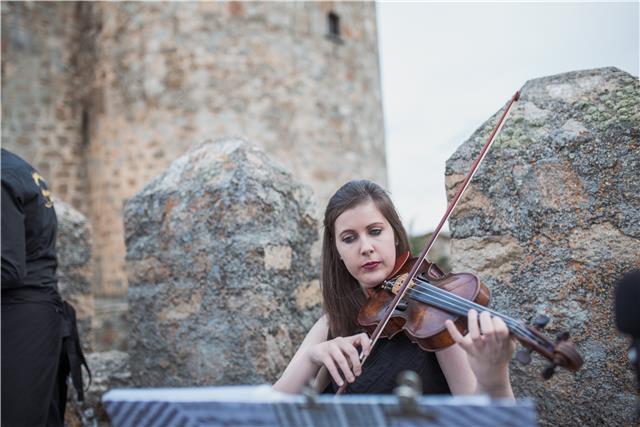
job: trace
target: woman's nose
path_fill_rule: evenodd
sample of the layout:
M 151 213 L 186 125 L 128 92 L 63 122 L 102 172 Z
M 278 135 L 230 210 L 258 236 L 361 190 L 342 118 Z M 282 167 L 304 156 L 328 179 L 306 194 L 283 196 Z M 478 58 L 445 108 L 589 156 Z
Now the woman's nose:
M 371 243 L 368 239 L 364 238 L 362 239 L 361 240 L 361 254 L 366 255 L 373 253 L 373 247 Z

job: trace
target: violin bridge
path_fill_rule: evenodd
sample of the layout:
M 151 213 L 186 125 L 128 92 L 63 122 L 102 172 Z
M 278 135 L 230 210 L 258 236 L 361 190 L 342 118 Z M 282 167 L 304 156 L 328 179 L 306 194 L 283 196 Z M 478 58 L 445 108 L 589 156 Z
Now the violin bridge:
M 398 294 L 404 282 L 408 276 L 408 272 L 395 278 L 393 282 L 393 285 L 390 290 L 393 294 Z M 409 288 L 413 287 L 415 285 L 415 281 L 413 281 L 409 284 Z

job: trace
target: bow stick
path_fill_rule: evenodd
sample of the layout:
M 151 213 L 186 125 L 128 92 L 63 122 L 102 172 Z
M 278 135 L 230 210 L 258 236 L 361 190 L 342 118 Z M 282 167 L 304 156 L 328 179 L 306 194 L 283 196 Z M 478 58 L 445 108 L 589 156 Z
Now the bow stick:
M 451 201 L 444 215 L 414 264 L 399 290 L 389 306 L 384 318 L 379 322 L 371 337 L 371 349 L 375 346 L 383 331 L 400 301 L 408 290 L 411 282 L 415 277 L 420 266 L 439 235 L 444 224 L 449 218 L 460 199 L 487 153 L 489 149 L 503 125 L 504 121 L 514 102 L 518 101 L 521 92 L 517 91 L 510 100 L 493 131 L 473 164 L 464 181 Z M 348 383 L 345 381 L 341 387 L 337 391 L 336 395 L 342 394 L 346 389 Z M 367 357 L 361 352 L 360 359 L 363 365 Z

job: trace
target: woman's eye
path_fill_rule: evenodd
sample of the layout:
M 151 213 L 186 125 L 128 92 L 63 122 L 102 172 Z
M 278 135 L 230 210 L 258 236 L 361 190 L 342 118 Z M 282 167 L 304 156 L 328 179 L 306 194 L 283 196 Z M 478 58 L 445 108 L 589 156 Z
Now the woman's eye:
M 382 231 L 382 230 L 377 228 L 375 229 L 370 230 L 370 234 L 376 236 L 380 235 Z
M 351 235 L 348 235 L 343 237 L 342 241 L 346 243 L 350 243 L 354 241 L 355 239 L 355 237 Z

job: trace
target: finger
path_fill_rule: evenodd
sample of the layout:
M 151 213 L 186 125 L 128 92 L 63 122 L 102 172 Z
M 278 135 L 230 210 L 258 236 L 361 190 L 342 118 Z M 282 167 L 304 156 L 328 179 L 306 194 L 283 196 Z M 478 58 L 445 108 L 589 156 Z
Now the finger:
M 496 332 L 496 337 L 501 340 L 509 336 L 509 330 L 506 324 L 501 318 L 497 317 L 493 317 L 492 322 L 493 320 L 493 325 Z
M 342 378 L 339 374 L 336 366 L 332 358 L 328 355 L 326 355 L 326 356 L 322 361 L 324 365 L 327 369 L 333 379 L 338 386 L 342 386 L 344 382 Z
M 342 372 L 345 379 L 350 383 L 354 381 L 355 377 L 344 354 L 338 345 L 331 345 L 330 352 L 331 356 L 338 366 Z
M 361 334 L 354 335 L 346 338 L 347 341 L 351 343 L 352 346 L 360 346 L 359 356 L 361 360 L 363 355 L 367 355 L 370 351 L 371 347 L 371 341 L 366 333 L 359 333 Z
M 366 357 L 368 356 L 371 350 L 371 340 L 369 336 L 365 333 L 362 333 L 357 336 L 359 341 L 357 342 L 360 344 L 362 351 L 362 355 Z
M 482 333 L 486 342 L 492 342 L 490 343 L 496 342 L 495 335 L 495 330 L 493 322 L 490 313 L 484 310 L 479 316 L 480 325 Z
M 358 352 L 354 345 L 346 340 L 340 344 L 340 348 L 344 354 L 348 357 L 351 364 L 351 368 L 353 372 L 356 376 L 360 375 L 361 371 L 361 364 Z
M 461 334 L 455 325 L 453 321 L 449 320 L 445 320 L 445 325 L 449 333 L 455 342 L 465 349 L 470 343 L 468 339 Z
M 475 342 L 482 338 L 481 337 L 478 322 L 478 315 L 476 310 L 470 309 L 468 313 L 468 329 L 470 338 Z

